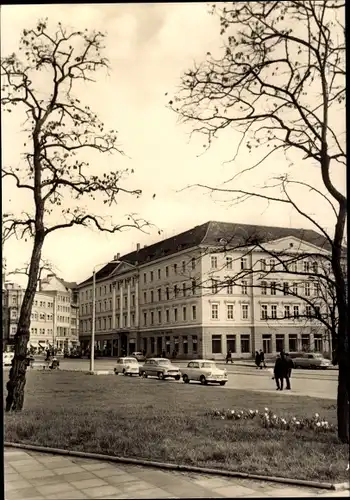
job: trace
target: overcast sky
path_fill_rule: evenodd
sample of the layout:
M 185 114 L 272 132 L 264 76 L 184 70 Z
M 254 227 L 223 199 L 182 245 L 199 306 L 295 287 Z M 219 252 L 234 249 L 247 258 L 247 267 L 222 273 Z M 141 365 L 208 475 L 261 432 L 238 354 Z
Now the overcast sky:
M 123 202 L 110 213 L 115 223 L 122 222 L 124 215 L 135 211 L 162 230 L 164 238 L 210 220 L 265 224 L 311 228 L 310 224 L 287 206 L 268 205 L 255 199 L 237 206 L 221 203 L 199 190 L 179 191 L 190 183 L 221 184 L 240 169 L 253 163 L 258 157 L 258 151 L 252 155 L 243 150 L 235 163 L 224 163 L 233 157 L 239 137 L 231 130 L 225 132 L 209 151 L 203 154 L 204 137 L 197 137 L 189 141 L 189 128 L 177 123 L 177 116 L 165 106 L 179 84 L 182 72 L 190 68 L 194 60 L 201 61 L 208 51 L 215 53 L 221 46 L 217 19 L 209 14 L 205 3 L 176 4 L 56 5 L 21 5 L 1 6 L 1 42 L 2 56 L 17 51 L 21 31 L 32 26 L 39 18 L 48 17 L 50 26 L 59 21 L 78 29 L 90 28 L 107 31 L 106 51 L 111 67 L 110 75 L 99 76 L 97 83 L 86 86 L 85 93 L 78 98 L 86 100 L 105 123 L 107 129 L 116 128 L 123 148 L 129 158 L 113 156 L 113 168 L 132 168 L 136 171 L 130 182 L 133 188 L 142 189 L 143 195 L 139 200 L 123 198 Z M 133 250 L 137 242 L 150 245 L 159 239 L 156 228 L 145 235 L 134 230 L 110 236 L 80 228 L 67 230 L 50 236 L 45 243 L 43 257 L 53 262 L 62 277 L 70 281 L 81 281 L 90 274 L 94 265 L 108 261 L 118 252 L 122 254 Z M 296 158 L 280 155 L 269 162 L 257 173 L 245 176 L 242 187 L 250 189 L 276 175 L 289 171 L 296 178 L 322 188 L 318 167 Z M 2 160 L 5 165 L 21 165 L 20 119 L 16 114 L 4 117 L 2 135 Z M 295 192 L 295 197 L 305 211 L 316 216 L 324 227 L 331 228 L 334 224 L 333 215 L 321 201 L 303 193 Z M 23 241 L 9 240 L 4 250 L 9 270 L 21 266 L 30 259 L 31 245 Z M 24 204 L 22 193 L 11 183 L 3 183 L 3 213 Z M 332 174 L 338 189 L 345 190 L 345 174 L 341 170 Z M 101 168 L 111 169 L 111 160 L 100 157 Z M 105 206 L 100 205 L 100 214 L 104 214 Z

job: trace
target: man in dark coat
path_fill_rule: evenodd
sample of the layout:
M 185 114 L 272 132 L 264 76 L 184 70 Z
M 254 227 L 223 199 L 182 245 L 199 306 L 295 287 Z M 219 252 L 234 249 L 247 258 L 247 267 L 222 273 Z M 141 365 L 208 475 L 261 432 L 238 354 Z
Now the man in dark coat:
M 258 369 L 261 363 L 261 360 L 260 355 L 258 351 L 256 351 L 255 354 L 255 362 L 257 369 Z
M 287 390 L 291 390 L 290 380 L 291 376 L 292 369 L 294 368 L 294 363 L 289 354 L 287 353 L 286 352 L 285 357 L 287 364 L 287 369 L 286 384 L 286 388 Z
M 279 356 L 276 360 L 274 370 L 274 377 L 276 381 L 277 389 L 278 390 L 283 390 L 283 383 L 284 379 L 288 380 L 287 383 L 287 389 L 288 387 L 289 382 L 288 371 L 288 362 L 283 351 L 282 351 Z
M 266 367 L 266 365 L 264 356 L 264 352 L 261 348 L 259 353 L 260 355 L 260 369 L 262 369 L 263 365 L 265 369 Z

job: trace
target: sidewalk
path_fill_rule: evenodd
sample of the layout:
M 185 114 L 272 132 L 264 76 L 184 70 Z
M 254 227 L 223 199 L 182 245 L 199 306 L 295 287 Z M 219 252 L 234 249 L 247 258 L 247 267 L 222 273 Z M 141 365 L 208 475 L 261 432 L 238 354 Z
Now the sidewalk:
M 55 455 L 10 448 L 5 448 L 4 453 L 5 469 L 5 500 L 83 499 L 87 498 L 104 499 L 122 499 L 184 498 L 291 497 L 349 497 L 349 491 L 338 491 L 301 487 L 296 487 L 275 483 L 261 482 L 244 479 L 227 478 L 220 476 L 210 476 L 172 471 L 134 465 L 126 465 L 109 462 Z

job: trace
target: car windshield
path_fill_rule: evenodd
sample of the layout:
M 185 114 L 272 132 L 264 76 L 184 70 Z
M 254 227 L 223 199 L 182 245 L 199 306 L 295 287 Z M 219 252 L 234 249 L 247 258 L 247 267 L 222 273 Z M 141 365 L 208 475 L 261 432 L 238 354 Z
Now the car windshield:
M 202 362 L 200 366 L 203 368 L 207 368 L 214 369 L 216 368 L 216 365 L 213 363 L 208 362 L 204 362 L 203 364 Z
M 315 359 L 316 358 L 323 358 L 323 355 L 321 353 L 317 353 L 313 355 Z
M 124 361 L 124 363 L 128 363 L 133 364 L 137 363 L 137 360 L 133 358 L 125 358 Z
M 163 360 L 158 360 L 158 364 L 163 365 L 170 365 L 171 363 L 169 360 L 165 359 Z

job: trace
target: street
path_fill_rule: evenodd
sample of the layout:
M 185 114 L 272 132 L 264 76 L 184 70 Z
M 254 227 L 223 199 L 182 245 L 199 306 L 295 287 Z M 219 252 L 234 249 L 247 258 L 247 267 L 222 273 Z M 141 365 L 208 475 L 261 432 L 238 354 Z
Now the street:
M 337 392 L 337 384 L 338 370 L 300 370 L 293 370 L 291 382 L 292 390 L 287 392 L 293 394 L 335 400 Z M 241 389 L 272 392 L 276 391 L 275 381 L 272 378 L 271 368 L 257 370 L 254 366 L 226 365 L 218 363 L 219 368 L 226 367 L 228 374 L 228 382 L 224 389 Z M 89 371 L 89 359 L 60 359 L 60 368 L 64 370 L 78 370 Z M 115 363 L 115 359 L 95 359 L 95 370 L 113 370 Z M 186 366 L 187 361 L 179 361 L 175 363 L 181 368 Z M 172 383 L 172 381 L 167 381 L 167 383 Z M 152 383 L 151 378 L 148 382 Z

